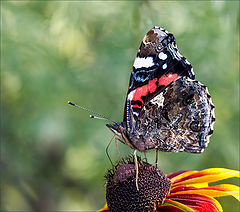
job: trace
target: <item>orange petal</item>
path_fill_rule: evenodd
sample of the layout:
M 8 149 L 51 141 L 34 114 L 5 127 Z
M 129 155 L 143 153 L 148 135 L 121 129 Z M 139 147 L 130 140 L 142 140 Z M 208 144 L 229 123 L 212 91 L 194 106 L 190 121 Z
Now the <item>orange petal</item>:
M 177 209 L 175 210 L 176 212 L 178 208 L 178 210 L 183 211 L 187 211 L 189 212 L 194 211 L 194 210 L 183 204 L 177 201 L 172 200 L 168 199 L 165 199 L 164 204 L 159 207 L 159 208 L 163 207 L 164 208 L 166 206 L 171 206 Z
M 108 212 L 108 207 L 106 202 L 104 206 L 102 209 L 98 210 L 98 212 Z
M 239 190 L 240 188 L 238 186 L 227 184 L 221 184 L 223 185 L 211 186 L 204 188 L 189 187 L 183 186 L 178 186 L 172 189 L 171 190 L 169 195 L 167 196 L 170 197 L 172 196 L 170 195 L 183 194 L 196 194 L 207 195 L 213 197 L 218 197 L 231 195 L 237 199 L 238 201 L 239 199 Z
M 189 175 L 185 176 L 183 176 L 183 178 L 174 179 L 170 180 L 172 181 L 172 187 L 189 184 L 206 183 L 212 182 L 229 178 L 236 177 L 240 177 L 240 175 L 239 171 L 232 170 L 228 169 L 218 168 L 209 168 L 211 169 L 207 169 L 197 172 L 193 173 Z M 182 174 L 184 175 L 184 173 Z
M 219 202 L 213 198 L 207 195 L 193 194 L 173 194 L 170 196 L 168 196 L 169 199 L 182 204 L 190 208 L 195 211 L 202 211 L 207 212 L 218 211 L 222 211 L 222 208 Z

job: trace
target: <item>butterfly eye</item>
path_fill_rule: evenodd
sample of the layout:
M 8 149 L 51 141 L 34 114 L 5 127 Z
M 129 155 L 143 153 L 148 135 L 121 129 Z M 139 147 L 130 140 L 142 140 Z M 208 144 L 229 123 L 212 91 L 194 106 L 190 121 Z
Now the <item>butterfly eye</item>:
M 196 132 L 200 131 L 200 126 L 198 121 L 193 121 L 190 125 L 190 129 L 191 127 L 192 131 Z

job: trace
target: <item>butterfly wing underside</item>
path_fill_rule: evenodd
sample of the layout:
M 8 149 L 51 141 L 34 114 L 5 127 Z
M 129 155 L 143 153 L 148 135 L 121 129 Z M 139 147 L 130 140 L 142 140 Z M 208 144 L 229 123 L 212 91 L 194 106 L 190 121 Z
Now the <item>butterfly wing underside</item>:
M 195 77 L 192 67 L 188 61 L 180 54 L 177 48 L 174 36 L 170 33 L 164 29 L 157 27 L 153 27 L 145 36 L 142 42 L 138 51 L 137 56 L 134 62 L 133 67 L 130 78 L 129 87 L 126 99 L 123 122 L 126 122 L 128 130 L 130 131 L 134 130 L 134 126 L 139 115 L 145 104 L 146 104 L 155 96 L 165 89 L 171 82 L 176 80 L 183 76 L 186 76 L 193 80 Z
M 209 142 L 209 138 L 213 132 L 213 125 L 215 120 L 214 113 L 214 108 L 207 87 L 196 81 L 194 81 L 195 77 L 191 64 L 179 52 L 177 48 L 174 36 L 166 30 L 158 27 L 153 27 L 145 36 L 141 44 L 134 62 L 130 78 L 129 86 L 126 98 L 123 121 L 112 125 L 108 124 L 108 128 L 116 134 L 121 142 L 127 145 L 131 148 L 144 152 L 152 149 L 156 149 L 167 152 L 184 152 L 198 153 L 202 152 Z
M 203 85 L 197 81 L 190 80 L 189 78 L 184 77 L 173 82 L 162 92 L 149 101 L 141 112 L 136 122 L 135 130 L 136 130 L 138 137 L 129 135 L 131 140 L 132 140 L 133 144 L 139 146 L 139 148 L 144 148 L 144 151 L 155 148 L 167 152 L 182 152 L 182 151 L 194 153 L 201 153 L 208 144 L 209 142 L 209 138 L 213 132 L 213 125 L 215 120 L 214 111 L 214 107 L 206 86 Z

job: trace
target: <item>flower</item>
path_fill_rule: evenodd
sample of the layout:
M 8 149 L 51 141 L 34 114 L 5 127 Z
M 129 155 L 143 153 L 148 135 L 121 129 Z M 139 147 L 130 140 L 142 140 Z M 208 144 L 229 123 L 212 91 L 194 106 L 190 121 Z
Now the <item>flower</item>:
M 238 171 L 222 168 L 211 168 L 200 171 L 181 171 L 165 175 L 160 170 L 138 158 L 139 173 L 138 178 L 138 183 L 139 189 L 138 191 L 135 184 L 136 180 L 136 174 L 133 160 L 129 159 L 116 166 L 114 169 L 110 170 L 106 176 L 107 180 L 107 202 L 103 208 L 98 212 L 117 211 L 172 211 L 176 212 L 189 211 L 202 211 L 206 212 L 219 211 L 223 211 L 220 203 L 214 197 L 218 197 L 231 195 L 239 201 L 239 187 L 231 184 L 224 184 L 209 186 L 208 183 L 230 178 L 235 177 L 240 177 L 240 172 Z

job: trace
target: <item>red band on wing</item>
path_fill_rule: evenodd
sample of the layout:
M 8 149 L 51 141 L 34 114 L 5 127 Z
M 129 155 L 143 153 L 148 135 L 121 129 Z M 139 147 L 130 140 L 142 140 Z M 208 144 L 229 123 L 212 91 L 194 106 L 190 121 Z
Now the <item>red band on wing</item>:
M 134 108 L 140 108 L 142 107 L 136 104 L 131 106 Z
M 173 74 L 169 73 L 170 74 L 167 74 L 161 77 L 158 82 L 159 82 L 159 85 L 168 85 L 173 81 L 177 80 L 177 79 L 181 77 L 177 74 Z
M 143 86 L 136 89 L 133 95 L 133 99 L 131 100 L 136 101 L 138 100 L 142 102 L 142 104 L 144 103 L 142 99 L 140 98 L 143 96 L 145 96 L 149 93 L 147 92 L 154 93 L 152 92 L 156 91 L 157 87 L 156 82 L 157 82 L 157 78 L 154 79 L 150 81 L 149 82 L 148 84 Z
M 170 73 L 163 76 L 159 79 L 156 78 L 150 81 L 149 82 L 149 83 L 143 86 L 136 89 L 133 95 L 132 101 L 140 101 L 144 106 L 144 103 L 141 97 L 146 96 L 147 96 L 148 93 L 154 93 L 157 89 L 157 87 L 160 86 L 164 85 L 166 86 L 172 82 L 173 81 L 174 81 L 181 77 L 177 74 L 172 74 Z M 136 104 L 135 105 L 131 105 L 133 106 L 131 107 L 140 108 L 142 107 Z M 157 85 L 156 83 L 158 80 L 158 86 Z

